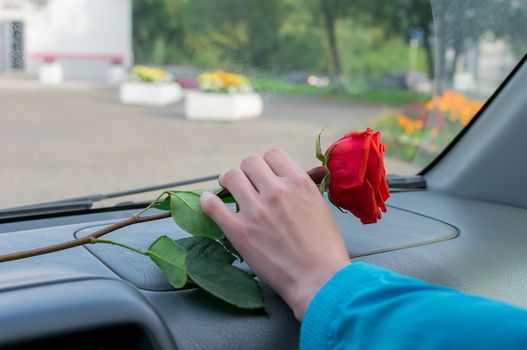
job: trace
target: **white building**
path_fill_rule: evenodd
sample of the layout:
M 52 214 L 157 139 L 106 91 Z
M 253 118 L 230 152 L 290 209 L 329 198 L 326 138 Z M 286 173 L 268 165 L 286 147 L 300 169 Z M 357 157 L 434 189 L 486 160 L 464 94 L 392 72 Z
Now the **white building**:
M 104 79 L 112 65 L 119 64 L 129 66 L 132 61 L 132 27 L 131 0 L 0 0 L 0 75 L 15 71 L 21 71 L 30 76 L 36 76 L 43 62 L 59 62 L 65 79 L 90 79 L 97 80 Z

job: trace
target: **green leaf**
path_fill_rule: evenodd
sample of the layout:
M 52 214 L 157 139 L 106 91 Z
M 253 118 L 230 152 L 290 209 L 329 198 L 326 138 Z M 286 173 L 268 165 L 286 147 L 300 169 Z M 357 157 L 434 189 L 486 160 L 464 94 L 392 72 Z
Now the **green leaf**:
M 240 253 L 236 250 L 230 241 L 226 238 L 223 239 L 219 241 L 227 251 L 238 258 L 242 263 L 244 260 Z
M 331 174 L 328 172 L 324 177 L 319 185 L 319 189 L 322 194 L 328 190 L 331 179 Z
M 182 229 L 195 236 L 202 236 L 214 239 L 221 239 L 225 237 L 221 229 L 202 211 L 199 203 L 199 199 L 202 191 L 170 191 L 170 209 L 173 219 Z
M 201 189 L 188 191 L 186 192 L 191 192 L 196 194 L 200 196 L 204 192 L 210 192 L 217 195 L 224 203 L 235 203 L 235 202 L 234 198 L 227 189 L 223 188 L 215 188 L 211 189 Z
M 170 211 L 170 196 L 167 196 L 163 201 L 156 204 L 152 206 L 154 208 L 165 211 Z
M 227 189 L 223 188 L 218 188 L 212 191 L 212 192 L 216 194 L 224 203 L 235 203 L 234 197 L 232 195 Z
M 190 259 L 188 262 L 188 272 L 191 279 L 202 288 L 214 296 L 240 308 L 249 309 L 257 309 L 264 308 L 261 292 L 257 283 L 249 274 L 231 265 L 225 264 L 214 264 L 212 260 L 208 259 Z
M 187 249 L 187 263 L 188 273 L 191 279 L 199 286 L 216 297 L 238 307 L 246 309 L 254 309 L 263 308 L 264 304 L 259 286 L 251 275 L 231 265 L 234 260 L 234 258 L 221 244 L 214 240 L 203 237 L 190 237 L 177 240 L 179 244 Z
M 329 149 L 324 157 L 323 164 L 325 166 L 327 166 L 328 163 L 331 155 L 335 148 L 336 148 L 336 144 L 334 144 L 333 147 L 332 147 Z
M 186 261 L 187 253 L 185 249 L 176 243 L 170 238 L 167 236 L 162 236 L 157 239 L 152 244 L 146 252 L 146 253 L 156 265 L 160 267 L 170 284 L 175 288 L 180 288 L 184 286 L 187 281 L 187 266 Z
M 316 141 L 316 158 L 325 164 L 326 159 L 321 149 L 321 141 L 320 141 L 323 130 L 318 134 Z
M 235 261 L 235 257 L 224 248 L 221 244 L 214 240 L 204 237 L 196 237 L 188 237 L 176 240 L 175 242 L 182 247 L 186 249 L 187 253 L 187 259 L 201 259 L 206 258 L 216 262 L 230 264 Z

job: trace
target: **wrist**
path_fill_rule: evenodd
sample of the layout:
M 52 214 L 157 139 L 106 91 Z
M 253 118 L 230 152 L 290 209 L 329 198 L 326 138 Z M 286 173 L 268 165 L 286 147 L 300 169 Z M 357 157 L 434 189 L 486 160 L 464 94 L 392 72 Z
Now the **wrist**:
M 297 286 L 293 287 L 287 302 L 291 308 L 297 320 L 302 321 L 305 313 L 309 305 L 315 296 L 322 287 L 325 284 L 340 270 L 350 264 L 349 258 L 336 261 L 333 264 L 325 266 L 325 268 L 317 272 L 313 272 L 308 275 L 312 278 L 304 278 Z

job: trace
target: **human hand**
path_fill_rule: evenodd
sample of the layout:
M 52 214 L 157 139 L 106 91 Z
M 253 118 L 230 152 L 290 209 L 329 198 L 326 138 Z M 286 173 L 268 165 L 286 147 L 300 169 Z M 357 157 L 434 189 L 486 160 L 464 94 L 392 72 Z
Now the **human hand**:
M 241 210 L 235 214 L 214 194 L 206 192 L 200 198 L 201 209 L 217 223 L 232 243 L 259 277 L 277 291 L 294 312 L 296 318 L 301 321 L 311 300 L 326 281 L 350 262 L 347 250 L 333 217 L 314 182 L 282 149 L 271 149 L 262 156 L 256 155 L 249 156 L 242 161 L 239 169 L 230 169 L 220 176 L 219 183 L 233 195 Z

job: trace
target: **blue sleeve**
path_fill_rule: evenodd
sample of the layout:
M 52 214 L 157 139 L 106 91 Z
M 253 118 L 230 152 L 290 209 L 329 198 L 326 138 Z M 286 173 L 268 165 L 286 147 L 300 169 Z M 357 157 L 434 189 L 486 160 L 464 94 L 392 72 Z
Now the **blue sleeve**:
M 364 263 L 353 263 L 336 273 L 316 294 L 305 313 L 301 328 L 300 343 L 301 349 L 373 349 L 377 350 L 396 349 L 527 349 L 527 311 L 510 305 L 479 297 L 467 295 L 451 289 L 430 284 Z

